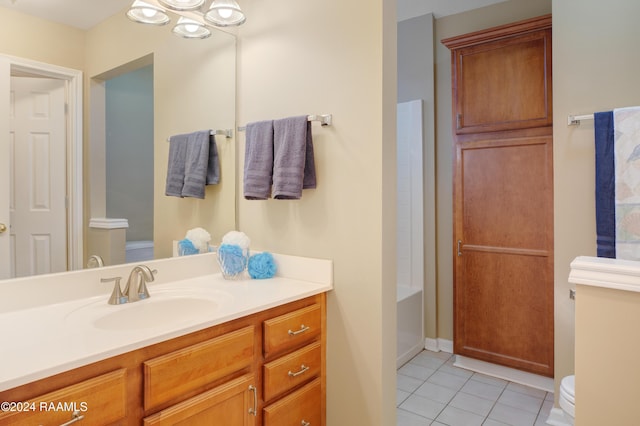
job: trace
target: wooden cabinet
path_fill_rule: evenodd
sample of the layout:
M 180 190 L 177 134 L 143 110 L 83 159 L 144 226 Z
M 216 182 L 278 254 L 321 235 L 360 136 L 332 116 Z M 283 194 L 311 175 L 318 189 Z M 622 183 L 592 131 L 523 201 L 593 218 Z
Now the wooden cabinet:
M 452 72 L 454 155 L 454 353 L 547 376 L 553 376 L 554 345 L 553 328 L 554 313 L 553 288 L 553 169 L 551 62 L 551 16 L 546 16 L 447 39 L 442 42 L 451 49 Z
M 325 400 L 323 393 L 325 354 L 322 331 L 325 320 L 324 307 L 320 304 L 313 305 L 272 318 L 264 322 L 264 350 L 265 362 L 263 366 L 263 393 L 265 406 L 263 410 L 263 425 L 279 426 L 324 425 L 326 421 L 324 417 L 324 408 Z
M 467 134 L 548 126 L 552 125 L 551 44 L 551 19 L 545 17 L 449 39 L 443 41 L 452 51 L 452 66 L 454 119 L 455 133 L 460 134 Z
M 0 401 L 21 401 L 37 404 L 34 411 L 0 412 L 0 425 L 62 424 L 72 419 L 73 410 L 44 411 L 39 402 L 51 404 L 66 403 L 73 409 L 74 402 L 84 417 L 78 425 L 218 425 L 225 426 L 286 425 L 277 419 L 299 417 L 296 426 L 309 422 L 313 426 L 325 424 L 325 344 L 326 298 L 324 293 L 263 311 L 216 326 L 117 356 L 9 390 L 0 392 Z
M 203 342 L 143 362 L 144 380 L 144 404 L 145 410 L 152 410 L 168 402 L 177 400 L 199 389 L 216 380 L 250 367 L 254 359 L 254 326 L 248 326 L 243 328 Z
M 255 425 L 255 413 L 257 402 L 257 389 L 255 385 L 255 377 L 251 375 L 246 375 L 236 379 L 232 380 L 224 384 L 163 410 L 144 419 L 144 425 L 153 426 L 176 425 L 194 426 L 199 425 L 251 426 Z
M 3 395 L 2 400 L 11 403 L 0 412 L 0 425 L 60 425 L 76 418 L 83 425 L 101 425 L 115 423 L 124 419 L 126 415 L 126 370 L 120 369 L 115 371 L 97 376 L 60 389 L 52 392 L 21 400 L 7 398 Z

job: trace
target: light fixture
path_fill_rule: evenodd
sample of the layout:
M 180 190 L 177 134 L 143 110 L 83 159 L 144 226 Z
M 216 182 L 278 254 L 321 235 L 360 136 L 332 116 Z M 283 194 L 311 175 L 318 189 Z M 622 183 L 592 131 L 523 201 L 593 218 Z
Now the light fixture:
M 173 33 L 185 38 L 194 39 L 203 39 L 211 36 L 211 32 L 206 26 L 199 22 L 185 17 L 180 17 L 176 25 L 173 29 Z
M 211 36 L 210 26 L 223 27 L 242 25 L 246 19 L 236 0 L 135 0 L 127 13 L 128 18 L 136 22 L 157 25 L 164 25 L 170 22 L 170 12 L 179 16 L 178 21 L 172 32 L 184 38 L 193 39 L 203 39 Z
M 160 4 L 170 9 L 180 11 L 187 11 L 199 9 L 204 3 L 204 0 L 157 0 Z
M 154 25 L 164 25 L 170 23 L 170 18 L 164 11 L 162 8 L 158 7 L 140 0 L 135 0 L 131 7 L 127 13 L 127 17 L 135 22 Z
M 214 0 L 211 4 L 207 12 L 204 16 L 205 20 L 213 25 L 223 27 L 240 25 L 245 22 L 246 18 L 244 14 L 235 0 Z

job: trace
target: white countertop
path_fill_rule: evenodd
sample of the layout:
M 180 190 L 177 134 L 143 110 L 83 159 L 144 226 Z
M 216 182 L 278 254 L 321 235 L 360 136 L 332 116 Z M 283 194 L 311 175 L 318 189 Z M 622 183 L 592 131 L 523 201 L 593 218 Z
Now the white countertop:
M 568 282 L 575 284 L 605 288 L 616 290 L 636 292 L 640 292 L 640 262 L 630 260 L 614 259 L 597 257 L 579 256 L 574 259 L 571 264 L 571 269 Z
M 332 265 L 330 261 L 317 260 L 321 273 L 315 274 L 306 268 L 316 260 L 278 256 L 278 267 L 294 277 L 279 276 L 264 280 L 226 280 L 217 272 L 164 283 L 148 284 L 150 299 L 122 305 L 107 305 L 108 293 L 26 308 L 0 313 L 0 328 L 3 332 L 3 342 L 0 346 L 0 391 L 8 389 L 114 356 L 216 325 L 293 301 L 332 290 Z M 201 296 L 210 294 L 215 303 L 209 313 L 206 303 L 199 312 L 167 312 L 157 324 L 144 315 L 148 308 L 169 296 L 187 297 L 191 294 Z M 131 315 L 131 326 L 117 329 L 97 326 L 94 319 L 117 312 Z M 155 266 L 162 272 L 162 262 Z M 295 262 L 302 259 L 302 268 Z M 172 268 L 176 265 L 173 259 Z

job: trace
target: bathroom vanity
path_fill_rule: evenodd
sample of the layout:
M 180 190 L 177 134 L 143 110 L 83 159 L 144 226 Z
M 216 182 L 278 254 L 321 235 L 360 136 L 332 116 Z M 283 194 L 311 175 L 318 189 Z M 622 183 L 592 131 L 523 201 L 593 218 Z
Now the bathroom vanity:
M 107 305 L 108 288 L 99 295 L 0 314 L 0 325 L 4 328 L 16 323 L 39 324 L 25 333 L 38 338 L 39 342 L 12 336 L 0 350 L 3 361 L 0 373 L 0 401 L 6 401 L 0 416 L 0 424 L 63 424 L 74 420 L 79 424 L 178 424 L 265 425 L 325 425 L 325 374 L 326 292 L 332 289 L 332 266 L 330 261 L 274 255 L 280 270 L 274 279 L 227 281 L 215 270 L 183 280 L 164 282 L 160 280 L 163 270 L 173 270 L 183 261 L 198 269 L 217 268 L 213 255 L 199 255 L 189 259 L 172 259 L 149 262 L 149 266 L 158 269 L 158 282 L 149 284 L 150 299 L 118 306 Z M 120 273 L 110 268 L 103 268 L 102 273 Z M 35 316 L 41 319 L 30 323 L 24 319 Z

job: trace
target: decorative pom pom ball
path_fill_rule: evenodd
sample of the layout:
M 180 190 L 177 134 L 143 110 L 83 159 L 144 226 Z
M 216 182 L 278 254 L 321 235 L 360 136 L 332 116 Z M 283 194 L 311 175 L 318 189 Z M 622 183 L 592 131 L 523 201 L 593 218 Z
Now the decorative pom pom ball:
M 208 243 L 210 242 L 211 238 L 210 234 L 206 230 L 202 228 L 195 228 L 188 231 L 186 235 L 186 239 L 190 240 L 193 244 L 193 245 L 200 253 L 204 253 L 208 252 Z
M 244 249 L 248 249 L 250 245 L 250 240 L 248 236 L 244 233 L 239 231 L 231 231 L 223 236 L 222 241 L 223 244 L 236 245 Z
M 265 252 L 253 255 L 249 258 L 248 265 L 248 272 L 252 279 L 264 279 L 271 278 L 275 275 L 277 268 L 274 260 L 272 255 L 268 252 Z
M 178 252 L 180 256 L 197 254 L 200 252 L 199 251 L 193 244 L 189 239 L 183 239 L 178 242 Z

